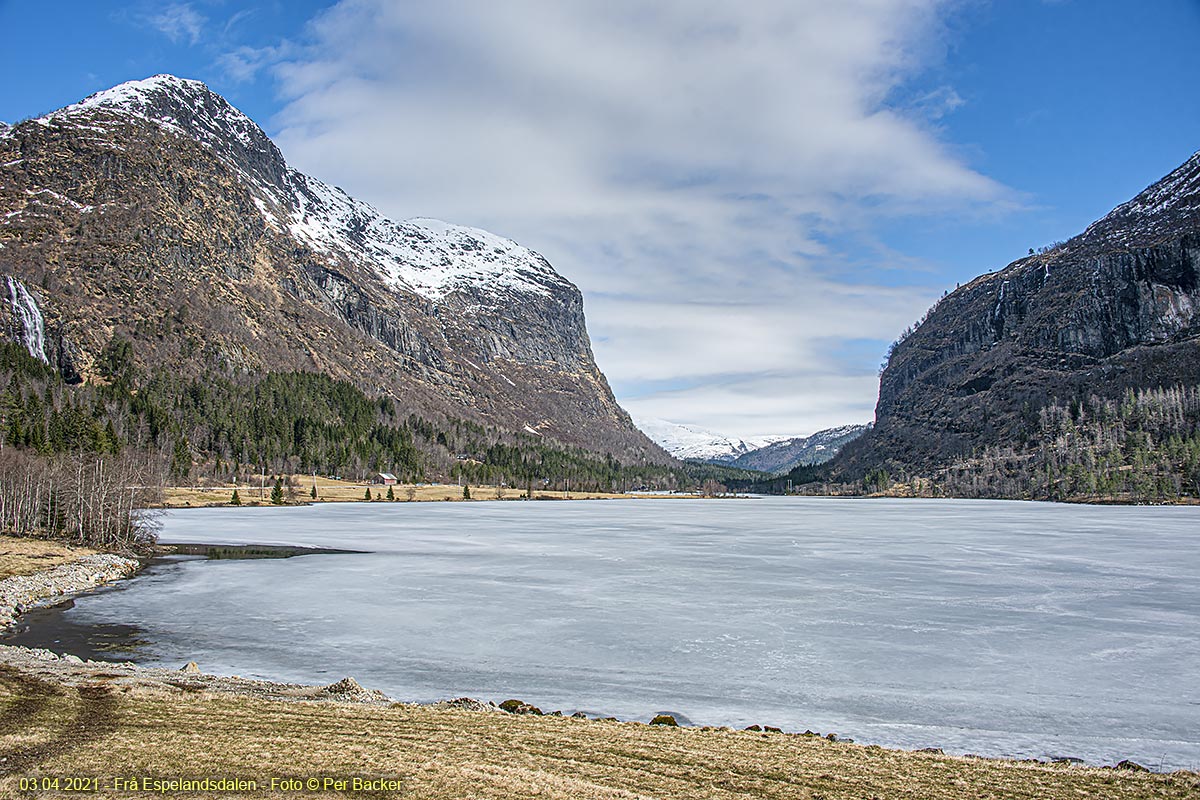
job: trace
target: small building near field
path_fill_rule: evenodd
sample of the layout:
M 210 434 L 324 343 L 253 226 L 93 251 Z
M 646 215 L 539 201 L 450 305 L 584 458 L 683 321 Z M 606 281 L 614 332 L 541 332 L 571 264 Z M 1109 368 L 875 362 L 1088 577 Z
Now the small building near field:
M 393 474 L 384 472 L 385 473 L 377 473 L 371 482 L 377 485 L 384 485 L 386 486 L 397 485 L 399 482 L 398 478 Z

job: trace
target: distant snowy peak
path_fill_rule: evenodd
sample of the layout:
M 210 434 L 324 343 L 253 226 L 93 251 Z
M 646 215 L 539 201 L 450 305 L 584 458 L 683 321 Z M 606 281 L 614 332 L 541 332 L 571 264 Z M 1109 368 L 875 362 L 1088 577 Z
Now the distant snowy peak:
M 267 225 L 298 239 L 336 264 L 341 258 L 376 271 L 391 286 L 438 302 L 453 292 L 463 292 L 472 303 L 495 307 L 505 305 L 521 295 L 549 296 L 574 289 L 542 256 L 508 239 L 478 229 L 422 218 L 396 222 L 339 189 L 289 167 L 278 149 L 258 125 L 201 82 L 168 75 L 125 83 L 43 117 L 40 122 L 85 118 L 88 123 L 121 123 L 131 118 L 148 122 L 173 133 L 190 137 L 208 147 L 244 178 Z
M 716 433 L 692 426 L 654 418 L 634 419 L 634 424 L 675 458 L 728 463 L 747 453 L 769 444 L 775 437 L 759 440 L 745 440 Z
M 826 429 L 805 437 L 782 438 L 765 446 L 739 456 L 733 463 L 735 467 L 779 474 L 789 471 L 797 466 L 818 464 L 832 459 L 843 446 L 864 434 L 872 425 L 855 424 Z

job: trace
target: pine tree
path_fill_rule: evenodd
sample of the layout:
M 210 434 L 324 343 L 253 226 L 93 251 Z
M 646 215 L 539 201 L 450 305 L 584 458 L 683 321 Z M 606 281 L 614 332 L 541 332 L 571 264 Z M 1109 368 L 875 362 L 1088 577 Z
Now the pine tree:
M 235 488 L 233 491 L 232 496 L 230 500 L 230 505 L 237 506 L 243 505 L 239 495 L 238 490 Z
M 282 482 L 280 478 L 276 478 L 271 494 L 271 502 L 275 505 L 282 505 L 284 501 L 284 498 Z
M 463 491 L 462 495 L 464 500 L 470 500 L 471 496 L 470 492 L 469 485 L 464 484 Z
M 364 500 L 368 501 L 372 501 L 372 496 L 369 487 L 365 490 L 364 499 Z
M 314 483 L 311 489 L 310 495 L 313 500 L 317 499 L 318 497 L 317 489 L 315 483 Z
M 388 487 L 386 498 L 389 501 L 394 501 L 395 499 L 393 488 L 390 484 Z

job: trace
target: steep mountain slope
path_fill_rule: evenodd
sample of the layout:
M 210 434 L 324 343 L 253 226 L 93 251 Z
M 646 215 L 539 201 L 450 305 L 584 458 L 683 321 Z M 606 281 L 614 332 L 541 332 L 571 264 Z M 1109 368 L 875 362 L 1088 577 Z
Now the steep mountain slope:
M 138 365 L 200 374 L 209 369 L 228 374 L 289 370 L 317 371 L 352 381 L 368 393 L 394 395 L 419 414 L 446 414 L 529 432 L 632 460 L 666 464 L 671 459 L 634 427 L 593 360 L 579 291 L 535 252 L 487 232 L 423 218 L 396 223 L 339 190 L 290 168 L 277 148 L 258 126 L 201 83 L 166 75 L 115 87 L 48 115 L 0 130 L 0 272 L 10 334 L 27 343 L 41 335 L 37 357 L 55 365 L 70 381 L 95 377 L 99 353 L 115 338 L 131 340 Z
M 748 441 L 705 430 L 697 427 L 653 418 L 639 418 L 634 420 L 636 426 L 674 457 L 720 464 L 731 464 L 739 457 L 767 444 L 772 439 Z
M 744 453 L 731 462 L 731 466 L 739 468 L 777 474 L 784 473 L 798 466 L 820 464 L 833 459 L 845 445 L 861 436 L 870 429 L 871 425 L 848 425 L 819 431 L 809 436 L 784 439 Z
M 1128 391 L 1200 384 L 1200 156 L 1199 152 L 1173 172 L 1068 241 L 972 281 L 941 300 L 913 332 L 895 345 L 882 376 L 874 430 L 844 450 L 837 469 L 850 478 L 882 465 L 924 471 L 996 446 L 1022 447 L 1038 434 L 1042 411 L 1056 404 L 1073 410 L 1099 407 L 1097 400 L 1124 398 Z

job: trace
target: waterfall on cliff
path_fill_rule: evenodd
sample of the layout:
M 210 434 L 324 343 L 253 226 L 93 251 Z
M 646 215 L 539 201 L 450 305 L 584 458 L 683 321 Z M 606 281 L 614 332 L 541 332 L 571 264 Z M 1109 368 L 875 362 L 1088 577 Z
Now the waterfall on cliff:
M 30 354 L 44 363 L 50 362 L 45 352 L 44 318 L 35 300 L 21 281 L 8 277 L 7 281 L 9 296 L 14 316 L 20 320 L 22 339 Z

